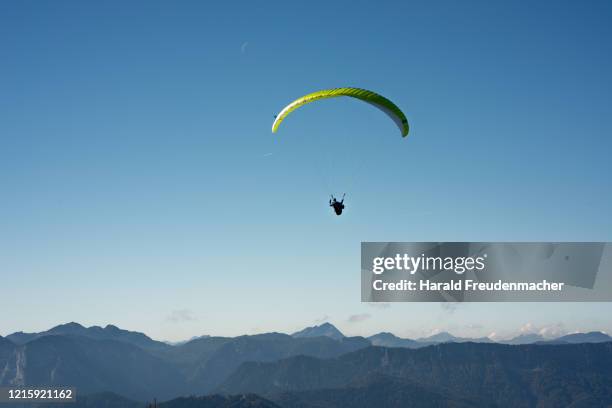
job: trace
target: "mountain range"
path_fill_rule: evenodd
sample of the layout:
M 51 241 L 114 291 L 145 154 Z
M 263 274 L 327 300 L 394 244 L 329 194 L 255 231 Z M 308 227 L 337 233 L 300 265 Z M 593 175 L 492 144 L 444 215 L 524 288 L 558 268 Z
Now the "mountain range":
M 332 359 L 322 359 L 300 356 L 269 363 L 246 362 L 228 378 L 217 391 L 227 393 L 255 393 L 279 402 L 320 399 L 327 393 L 326 401 L 346 400 L 348 394 L 362 394 L 360 405 L 337 404 L 332 406 L 370 406 L 401 407 L 401 395 L 415 395 L 423 406 L 446 406 L 551 407 L 586 406 L 602 407 L 612 403 L 612 342 L 592 344 L 552 345 L 525 345 L 517 346 L 494 344 L 460 343 L 448 343 L 417 349 L 370 347 Z M 381 406 L 381 398 L 390 400 Z M 381 380 L 381 376 L 392 380 Z M 385 387 L 391 388 L 383 393 Z
M 30 333 L 18 332 L 10 334 L 6 338 L 16 344 L 21 345 L 29 342 L 35 339 L 52 335 L 69 335 L 85 337 L 100 340 L 114 340 L 132 344 L 141 348 L 149 350 L 160 350 L 167 349 L 169 345 L 163 342 L 154 340 L 142 333 L 124 330 L 112 325 L 108 325 L 104 328 L 97 326 L 86 327 L 74 322 L 69 323 L 56 326 L 46 331 L 35 333 Z
M 366 339 L 359 337 L 342 337 L 336 340 L 326 336 L 310 337 L 294 337 L 280 333 L 269 333 L 249 336 L 227 337 L 202 337 L 178 346 L 173 346 L 153 340 L 141 333 L 130 332 L 111 326 L 86 328 L 76 323 L 68 323 L 41 333 L 15 333 L 0 339 L 0 385 L 71 384 L 84 393 L 111 391 L 132 399 L 143 400 L 154 398 L 167 399 L 180 395 L 205 394 L 211 391 L 244 362 L 251 361 L 268 362 L 299 355 L 323 358 L 333 358 L 371 345 Z
M 368 338 L 344 336 L 338 329 L 329 323 L 307 328 L 292 334 L 272 333 L 233 337 L 202 336 L 176 346 L 157 341 L 141 333 L 124 330 L 113 326 L 87 328 L 75 323 L 67 323 L 39 333 L 16 333 L 0 338 L 0 385 L 70 385 L 76 387 L 80 398 L 76 405 L 91 408 L 132 408 L 154 398 L 166 402 L 164 408 L 244 407 L 327 408 L 350 406 L 403 407 L 409 395 L 412 406 L 468 407 L 473 406 L 505 406 L 505 400 L 520 406 L 565 406 L 581 401 L 579 406 L 596 406 L 604 401 L 612 401 L 612 338 L 602 332 L 578 333 L 549 340 L 536 336 L 511 339 L 508 344 L 496 344 L 487 338 L 470 339 L 457 337 L 445 332 L 416 340 L 400 338 L 390 333 L 379 333 Z M 187 399 L 177 397 L 212 394 L 227 396 Z

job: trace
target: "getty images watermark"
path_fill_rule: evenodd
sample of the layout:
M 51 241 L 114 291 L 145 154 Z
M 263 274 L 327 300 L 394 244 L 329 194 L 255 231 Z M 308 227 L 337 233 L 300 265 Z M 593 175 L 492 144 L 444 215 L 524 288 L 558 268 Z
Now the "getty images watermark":
M 392 242 L 363 242 L 361 249 L 361 297 L 364 302 L 482 302 L 515 301 L 612 301 L 612 245 L 608 243 L 591 242 L 534 243 L 450 242 L 441 243 L 431 242 L 406 243 Z

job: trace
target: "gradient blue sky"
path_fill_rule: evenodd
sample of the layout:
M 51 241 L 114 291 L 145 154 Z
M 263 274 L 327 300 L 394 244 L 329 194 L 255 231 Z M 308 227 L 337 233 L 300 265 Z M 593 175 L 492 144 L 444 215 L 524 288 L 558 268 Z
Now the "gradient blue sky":
M 267 331 L 292 331 L 327 319 L 349 334 L 370 334 L 382 330 L 413 337 L 443 329 L 461 335 L 510 335 L 522 330 L 612 330 L 609 304 L 470 304 L 442 308 L 440 304 L 397 304 L 384 308 L 359 303 L 359 250 L 361 241 L 536 240 L 612 240 L 612 159 L 612 53 L 612 2 L 507 2 L 495 1 L 385 2 L 353 1 L 259 2 L 146 1 L 70 2 L 5 1 L 0 3 L 0 305 L 0 333 L 41 330 L 71 319 L 87 325 L 111 323 L 171 341 L 205 333 L 229 335 Z M 332 100 L 303 108 L 285 121 L 277 135 L 270 134 L 273 115 L 294 98 L 316 89 L 354 85 L 383 93 L 405 110 L 413 129 L 404 141 L 391 121 L 375 109 L 352 100 Z M 337 219 L 326 205 L 329 192 L 348 193 L 346 214 Z

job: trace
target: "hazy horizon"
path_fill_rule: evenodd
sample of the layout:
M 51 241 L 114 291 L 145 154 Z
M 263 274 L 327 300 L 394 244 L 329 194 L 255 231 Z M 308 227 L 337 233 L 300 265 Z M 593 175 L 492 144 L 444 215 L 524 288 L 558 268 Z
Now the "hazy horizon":
M 551 326 L 538 326 L 528 323 L 513 331 L 508 331 L 504 333 L 489 332 L 489 334 L 477 335 L 479 334 L 463 335 L 459 334 L 451 330 L 439 329 L 435 329 L 428 333 L 422 335 L 412 336 L 403 336 L 388 330 L 382 330 L 371 333 L 353 333 L 349 334 L 342 329 L 343 325 L 335 323 L 329 320 L 314 322 L 313 324 L 300 327 L 295 330 L 287 331 L 274 330 L 226 335 L 218 333 L 205 333 L 195 334 L 186 338 L 169 339 L 163 338 L 157 338 L 149 334 L 143 330 L 137 330 L 127 327 L 123 327 L 112 323 L 87 325 L 73 321 L 60 323 L 43 329 L 30 331 L 20 330 L 16 332 L 42 332 L 57 326 L 66 324 L 75 323 L 87 328 L 96 327 L 104 327 L 111 325 L 124 330 L 140 332 L 155 340 L 170 343 L 178 343 L 187 341 L 204 336 L 210 336 L 233 337 L 241 335 L 253 335 L 269 333 L 282 333 L 290 335 L 305 328 L 309 328 L 326 324 L 331 324 L 339 330 L 345 335 L 367 337 L 384 332 L 390 332 L 398 337 L 415 339 L 424 338 L 445 332 L 457 337 L 468 338 L 478 338 L 487 337 L 495 341 L 502 341 L 509 340 L 520 335 L 537 334 L 547 339 L 554 339 L 568 334 L 592 332 L 601 332 L 609 335 L 608 330 L 591 328 L 592 329 L 574 330 L 568 329 L 561 323 Z M 488 332 L 482 327 L 474 327 L 485 331 L 480 330 L 481 333 Z M 349 318 L 357 319 L 363 316 L 354 315 Z M 0 336 L 5 337 L 14 332 L 1 334 Z

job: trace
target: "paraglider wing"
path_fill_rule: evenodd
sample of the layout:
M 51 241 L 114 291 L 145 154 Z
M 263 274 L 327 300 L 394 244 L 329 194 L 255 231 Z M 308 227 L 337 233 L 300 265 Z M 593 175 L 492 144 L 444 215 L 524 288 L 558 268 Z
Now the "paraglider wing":
M 400 130 L 403 137 L 407 136 L 409 131 L 409 127 L 407 119 L 403 112 L 392 102 L 386 98 L 374 92 L 358 88 L 334 88 L 336 89 L 321 90 L 301 97 L 287 105 L 277 116 L 272 126 L 272 132 L 275 133 L 282 122 L 292 111 L 306 104 L 322 99 L 345 96 L 355 98 L 370 104 L 379 109 L 389 116 L 396 124 Z

